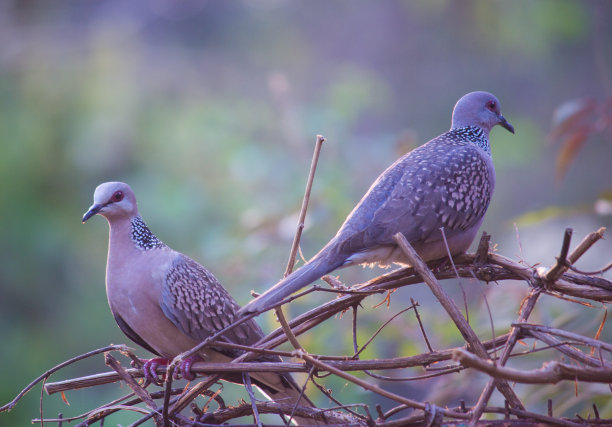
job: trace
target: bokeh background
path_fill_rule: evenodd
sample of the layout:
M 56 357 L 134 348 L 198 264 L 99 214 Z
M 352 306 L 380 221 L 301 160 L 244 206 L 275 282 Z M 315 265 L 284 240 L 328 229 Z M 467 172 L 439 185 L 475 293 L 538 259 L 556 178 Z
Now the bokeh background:
M 608 206 L 612 184 L 610 133 L 599 132 L 584 140 L 563 177 L 556 177 L 556 159 L 562 146 L 549 139 L 556 108 L 579 99 L 606 100 L 612 89 L 612 3 L 607 1 L 542 0 L 538 1 L 438 0 L 364 2 L 311 0 L 305 1 L 74 1 L 7 0 L 0 5 L 0 351 L 0 404 L 6 403 L 33 378 L 61 361 L 107 344 L 127 342 L 110 315 L 103 286 L 108 227 L 102 217 L 80 224 L 97 184 L 111 180 L 127 181 L 135 190 L 143 217 L 161 240 L 207 265 L 242 305 L 250 299 L 250 289 L 262 291 L 281 277 L 290 247 L 316 134 L 326 135 L 302 244 L 304 256 L 309 258 L 329 239 L 378 174 L 403 153 L 448 129 L 454 101 L 471 90 L 489 90 L 499 97 L 505 117 L 516 127 L 516 136 L 496 127 L 491 136 L 498 183 L 483 229 L 492 234 L 499 253 L 531 263 L 554 264 L 566 226 L 574 228 L 576 241 L 589 232 L 612 223 Z M 360 319 L 361 343 L 385 320 L 416 298 L 435 348 L 440 349 L 462 343 L 459 335 L 421 284 L 395 293 L 390 307 L 370 308 L 380 300 L 373 297 Z M 472 325 L 487 339 L 492 331 L 483 296 L 492 308 L 496 333 L 505 333 L 528 289 L 524 283 L 483 284 L 464 282 Z M 610 390 L 604 386 L 565 384 L 517 388 L 532 410 L 541 410 L 551 397 L 557 414 L 588 416 L 594 401 L 603 415 L 612 416 Z M 437 380 L 382 385 L 398 393 L 442 405 L 473 404 L 487 378 L 474 373 L 463 373 Z M 606 307 L 585 307 L 547 297 L 542 300 L 532 320 L 594 336 Z M 363 357 L 405 356 L 426 351 L 411 313 L 394 320 Z M 128 392 L 117 384 L 66 394 L 70 407 L 57 396 L 45 397 L 45 416 L 75 415 Z M 335 319 L 302 339 L 309 351 L 330 354 L 350 353 L 350 319 Z M 38 388 L 9 413 L 0 414 L 1 425 L 26 425 L 38 415 Z M 379 403 L 373 395 L 331 379 L 327 384 L 343 402 Z M 579 264 L 584 269 L 598 269 L 611 259 L 612 243 L 601 241 Z M 90 374 L 106 369 L 101 356 L 65 369 L 50 380 Z M 340 272 L 348 284 L 365 280 L 382 271 L 354 268 Z M 535 368 L 556 354 L 543 352 L 518 367 Z M 326 294 L 292 306 L 292 315 L 331 296 Z M 132 422 L 139 415 L 123 414 L 109 418 L 109 424 Z M 453 280 L 443 286 L 461 303 L 462 296 Z M 259 319 L 265 331 L 276 327 L 271 316 Z M 330 404 L 314 389 L 312 397 L 324 406 Z M 612 340 L 612 326 L 605 325 L 602 337 Z

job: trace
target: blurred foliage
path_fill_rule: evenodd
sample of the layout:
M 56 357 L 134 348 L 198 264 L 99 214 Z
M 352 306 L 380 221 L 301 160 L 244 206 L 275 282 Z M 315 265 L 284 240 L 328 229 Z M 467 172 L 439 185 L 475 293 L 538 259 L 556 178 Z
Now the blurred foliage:
M 555 110 L 553 117 L 553 127 L 549 136 L 552 141 L 561 145 L 556 162 L 556 174 L 558 180 L 562 179 L 571 163 L 576 157 L 580 149 L 591 136 L 600 133 L 607 133 L 609 143 L 612 139 L 612 97 L 600 102 L 591 98 L 566 101 Z
M 484 225 L 505 256 L 518 254 L 513 218 L 550 207 L 590 206 L 589 210 L 539 220 L 520 232 L 526 260 L 553 263 L 564 227 L 575 227 L 577 236 L 612 222 L 610 214 L 597 215 L 592 207 L 600 195 L 612 190 L 610 167 L 611 146 L 603 133 L 591 135 L 592 144 L 584 145 L 560 185 L 554 185 L 556 147 L 545 144 L 553 110 L 564 101 L 585 97 L 601 101 L 609 98 L 612 3 L 601 0 L 494 1 L 478 0 L 394 1 L 368 3 L 282 0 L 206 2 L 139 1 L 55 2 L 9 0 L 0 5 L 0 199 L 2 226 L 0 233 L 0 320 L 3 330 L 1 403 L 10 400 L 29 380 L 61 361 L 109 343 L 127 342 L 115 325 L 106 304 L 104 281 L 107 225 L 100 218 L 83 227 L 79 222 L 97 184 L 110 180 L 128 181 L 136 191 L 143 216 L 160 239 L 207 265 L 242 304 L 249 299 L 248 289 L 264 290 L 281 276 L 287 257 L 316 133 L 327 136 L 313 193 L 302 247 L 308 259 L 327 241 L 375 177 L 400 154 L 447 129 L 454 101 L 470 90 L 490 90 L 502 100 L 504 115 L 518 128 L 515 136 L 496 129 L 491 137 L 498 174 L 496 193 Z M 391 307 L 365 311 L 361 318 L 360 342 L 368 338 L 378 324 L 417 299 L 436 349 L 459 343 L 461 339 L 425 289 L 416 286 L 393 295 Z M 494 307 L 494 325 L 502 329 L 512 318 L 525 291 L 523 284 L 465 284 L 472 324 L 485 335 L 490 328 L 482 297 Z M 533 389 L 535 406 L 553 397 L 556 414 L 588 411 L 594 398 L 601 400 L 600 413 L 612 414 L 608 391 L 581 384 L 576 399 L 572 384 Z M 400 326 L 405 318 L 410 327 L 387 328 L 368 350 L 366 357 L 404 355 L 425 349 L 413 318 L 407 312 L 391 324 Z M 389 385 L 395 392 L 455 406 L 458 390 L 469 401 L 484 378 L 463 373 L 453 377 L 453 387 L 431 388 L 431 382 L 415 381 L 410 388 Z M 110 385 L 105 396 L 87 391 L 68 393 L 69 408 L 56 396 L 45 399 L 45 415 L 79 413 L 126 391 Z M 319 327 L 304 342 L 312 352 L 350 352 L 350 322 L 345 317 L 335 328 Z M 539 315 L 553 324 L 559 315 L 578 323 L 598 312 L 553 299 Z M 10 413 L 1 415 L 3 425 L 24 425 L 37 414 L 38 400 L 33 392 Z M 84 375 L 103 369 L 101 357 L 67 369 L 62 375 Z M 381 272 L 355 268 L 341 272 L 341 278 L 351 284 Z M 338 379 L 336 394 L 347 401 L 362 400 L 372 404 L 367 394 L 347 395 Z M 610 243 L 601 243 L 601 258 L 587 260 L 595 267 L 605 264 L 611 250 Z M 446 286 L 459 301 L 464 297 L 451 280 Z M 265 329 L 275 327 L 271 317 L 260 319 Z M 593 327 L 585 324 L 578 332 L 593 335 Z M 125 424 L 130 416 L 110 419 Z

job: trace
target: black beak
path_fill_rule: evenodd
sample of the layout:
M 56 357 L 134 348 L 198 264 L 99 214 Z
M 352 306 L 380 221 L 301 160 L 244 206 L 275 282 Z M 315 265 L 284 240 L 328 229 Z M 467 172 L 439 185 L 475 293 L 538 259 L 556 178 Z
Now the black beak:
M 515 133 L 514 127 L 501 115 L 498 116 L 499 120 L 499 124 L 513 134 Z
M 84 223 L 93 216 L 100 212 L 104 205 L 100 204 L 93 204 L 89 209 L 84 215 L 82 219 L 83 224 Z

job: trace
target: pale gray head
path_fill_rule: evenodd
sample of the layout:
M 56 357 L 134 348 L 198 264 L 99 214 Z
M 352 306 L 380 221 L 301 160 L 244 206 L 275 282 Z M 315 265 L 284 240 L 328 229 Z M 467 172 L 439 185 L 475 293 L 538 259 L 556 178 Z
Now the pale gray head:
M 479 126 L 487 135 L 495 125 L 500 125 L 514 134 L 514 127 L 505 119 L 501 113 L 501 106 L 499 101 L 495 96 L 490 93 L 482 91 L 468 93 L 457 101 L 453 111 L 451 128 L 454 129 L 472 126 Z
M 82 219 L 83 223 L 93 216 L 97 214 L 104 216 L 110 221 L 114 219 L 125 218 L 131 218 L 138 215 L 137 203 L 134 193 L 128 184 L 120 182 L 107 182 L 99 185 L 95 190 L 93 199 L 94 203 L 84 215 Z

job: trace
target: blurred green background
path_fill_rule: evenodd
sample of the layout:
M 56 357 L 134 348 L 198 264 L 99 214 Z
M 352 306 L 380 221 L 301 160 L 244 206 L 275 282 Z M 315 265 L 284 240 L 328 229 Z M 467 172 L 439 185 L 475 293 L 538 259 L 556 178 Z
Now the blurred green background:
M 0 5 L 0 255 L 1 405 L 13 398 L 30 380 L 63 360 L 110 343 L 127 343 L 111 317 L 103 288 L 108 224 L 99 217 L 82 226 L 80 218 L 91 203 L 94 187 L 104 181 L 123 180 L 135 189 L 142 217 L 163 241 L 206 265 L 243 305 L 252 289 L 263 291 L 281 277 L 291 243 L 316 134 L 326 135 L 302 244 L 307 259 L 329 239 L 378 174 L 403 153 L 448 129 L 453 105 L 460 96 L 474 90 L 489 90 L 500 98 L 505 116 L 517 129 L 516 136 L 496 127 L 491 136 L 498 185 L 482 230 L 491 233 L 500 253 L 530 263 L 554 264 L 565 227 L 574 227 L 576 243 L 586 233 L 612 224 L 612 215 L 594 206 L 606 206 L 606 193 L 612 190 L 610 134 L 596 134 L 586 142 L 561 180 L 555 180 L 555 159 L 560 147 L 547 141 L 555 109 L 564 102 L 585 97 L 603 101 L 612 91 L 612 3 L 608 1 L 543 0 L 539 1 L 437 0 L 369 2 L 332 1 L 123 1 L 117 0 L 48 2 L 8 0 Z M 423 285 L 397 291 L 389 308 L 370 309 L 380 298 L 371 297 L 360 319 L 360 342 L 364 342 L 378 325 L 416 298 L 435 348 L 444 349 L 462 340 Z M 488 340 L 492 331 L 483 299 L 486 293 L 497 334 L 505 333 L 527 291 L 525 283 L 465 283 L 472 325 Z M 563 383 L 553 386 L 516 386 L 531 410 L 543 410 L 546 399 L 552 398 L 556 414 L 588 416 L 595 401 L 603 416 L 612 416 L 609 388 L 586 384 Z M 486 377 L 470 372 L 435 380 L 381 384 L 397 393 L 443 405 L 474 404 Z M 594 336 L 605 309 L 544 297 L 532 320 Z M 397 318 L 371 346 L 364 357 L 406 356 L 426 351 L 412 313 Z M 118 384 L 67 393 L 68 407 L 59 396 L 45 397 L 45 416 L 75 415 L 128 392 Z M 350 354 L 350 316 L 344 316 L 302 338 L 311 353 Z M 25 425 L 38 415 L 38 388 L 9 413 L 0 414 L 1 425 Z M 326 382 L 344 403 L 392 404 L 334 379 Z M 105 371 L 102 355 L 61 371 L 50 381 Z M 582 269 L 598 269 L 610 260 L 612 243 L 602 241 L 579 263 Z M 360 282 L 382 271 L 354 268 L 340 272 L 346 283 Z M 558 354 L 545 352 L 513 362 L 514 367 L 535 368 Z M 109 418 L 108 424 L 128 423 L 139 415 L 123 414 Z M 462 303 L 457 284 L 447 280 L 444 287 Z M 267 332 L 276 326 L 270 316 L 259 319 Z M 311 296 L 305 304 L 318 304 L 331 296 Z M 606 324 L 602 337 L 612 341 L 612 328 Z M 314 400 L 330 405 L 315 389 Z M 404 376 L 422 374 L 422 370 L 400 372 Z

